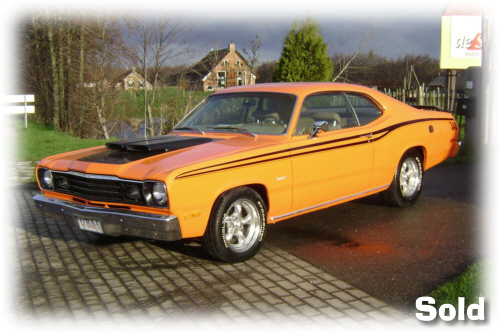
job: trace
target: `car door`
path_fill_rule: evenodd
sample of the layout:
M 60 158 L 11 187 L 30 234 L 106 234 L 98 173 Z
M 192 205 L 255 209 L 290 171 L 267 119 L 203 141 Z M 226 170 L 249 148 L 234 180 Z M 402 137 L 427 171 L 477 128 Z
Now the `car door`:
M 373 164 L 373 145 L 370 141 L 370 135 L 363 132 L 351 104 L 344 93 L 338 92 L 311 95 L 305 99 L 301 111 L 290 145 L 293 176 L 293 210 L 306 209 L 346 198 L 366 190 L 370 180 Z M 314 123 L 327 121 L 329 130 L 312 136 Z

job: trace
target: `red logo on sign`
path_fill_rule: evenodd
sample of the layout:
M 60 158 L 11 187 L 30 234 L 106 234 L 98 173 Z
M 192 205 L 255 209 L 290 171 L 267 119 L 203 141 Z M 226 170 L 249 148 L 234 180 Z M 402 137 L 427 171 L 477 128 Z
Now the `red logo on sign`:
M 469 48 L 467 49 L 470 50 L 481 50 L 482 48 L 482 34 L 480 33 L 479 32 L 471 43 Z

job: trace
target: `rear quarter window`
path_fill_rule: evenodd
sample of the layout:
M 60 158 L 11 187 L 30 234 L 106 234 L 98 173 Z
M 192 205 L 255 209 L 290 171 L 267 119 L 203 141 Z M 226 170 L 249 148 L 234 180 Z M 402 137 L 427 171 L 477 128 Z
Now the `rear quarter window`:
M 362 95 L 352 94 L 346 94 L 348 99 L 352 106 L 357 116 L 360 126 L 367 124 L 379 118 L 382 114 L 382 110 L 372 101 L 367 97 Z

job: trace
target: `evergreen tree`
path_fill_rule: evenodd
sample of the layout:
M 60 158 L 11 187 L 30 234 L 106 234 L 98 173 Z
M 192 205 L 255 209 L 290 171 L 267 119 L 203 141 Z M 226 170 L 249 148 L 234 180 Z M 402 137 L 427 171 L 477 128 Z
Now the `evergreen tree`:
M 280 59 L 276 64 L 275 71 L 273 78 L 274 82 L 295 82 L 332 81 L 333 71 L 333 64 L 327 53 L 327 45 L 324 41 L 317 23 L 308 19 L 302 22 L 294 22 L 291 29 L 284 40 L 284 44 Z

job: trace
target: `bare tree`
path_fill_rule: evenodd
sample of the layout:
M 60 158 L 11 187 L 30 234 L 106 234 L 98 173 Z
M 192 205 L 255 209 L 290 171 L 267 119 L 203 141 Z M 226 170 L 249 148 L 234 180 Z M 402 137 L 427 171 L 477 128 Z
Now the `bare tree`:
M 260 40 L 258 35 L 256 34 L 254 39 L 250 41 L 251 47 L 249 51 L 245 48 L 242 49 L 244 53 L 248 56 L 249 64 L 249 68 L 252 73 L 257 68 L 259 61 L 259 59 L 260 55 L 259 50 L 262 44 Z M 249 76 L 248 81 L 249 79 L 248 84 L 250 84 L 251 77 Z
M 407 86 L 405 88 L 414 87 L 423 83 L 428 84 L 434 80 L 440 73 L 439 64 L 439 59 L 435 59 L 428 56 L 414 55 L 410 54 L 396 59 L 391 59 L 377 54 L 372 50 L 360 53 L 351 63 L 348 69 L 345 70 L 341 78 L 342 81 L 386 88 L 400 87 Z M 342 54 L 335 54 L 333 60 L 336 70 L 343 64 L 343 59 L 351 57 Z
M 20 59 L 25 91 L 35 94 L 37 111 L 34 118 L 38 121 L 52 124 L 54 128 L 83 137 L 104 137 L 108 139 L 116 120 L 122 118 L 121 109 L 116 107 L 120 92 L 115 90 L 113 86 L 118 73 L 122 68 L 123 43 L 120 16 L 98 12 L 93 15 L 75 15 L 68 11 L 51 9 L 42 11 L 33 13 L 32 17 L 21 26 L 22 51 Z
M 54 39 L 54 25 L 51 20 L 51 16 L 47 9 L 47 34 L 51 64 L 52 88 L 53 106 L 52 123 L 55 129 L 59 129 L 60 127 L 59 120 L 60 112 L 59 77 L 57 67 L 56 41 Z
M 121 33 L 119 22 L 116 18 L 110 15 L 99 13 L 92 24 L 88 26 L 87 33 L 88 38 L 87 71 L 87 80 L 85 91 L 88 96 L 88 102 L 85 108 L 94 112 L 97 117 L 99 129 L 106 139 L 110 139 L 108 126 L 111 126 L 111 120 L 115 111 L 114 105 L 117 95 L 113 83 L 120 70 L 120 54 L 122 54 Z
M 333 82 L 342 79 L 347 82 L 346 74 L 349 69 L 355 60 L 362 52 L 375 38 L 375 34 L 371 28 L 365 34 L 359 43 L 355 51 L 346 53 L 342 52 L 336 57 L 338 61 L 338 65 L 336 69 L 338 69 L 338 73 L 334 71 L 334 75 Z M 339 43 L 342 47 L 344 43 L 342 38 Z
M 56 11 L 52 12 L 47 9 L 42 13 L 32 17 L 30 23 L 23 27 L 25 45 L 23 59 L 23 67 L 25 71 L 26 83 L 37 96 L 38 111 L 37 116 L 46 122 L 50 122 L 54 128 L 69 131 L 71 127 L 70 110 L 72 91 L 72 75 L 73 57 L 72 42 L 75 36 L 75 27 L 72 21 L 64 16 L 64 12 Z M 40 100 L 42 104 L 40 109 Z
M 192 28 L 184 25 L 177 18 L 162 15 L 146 19 L 144 15 L 140 18 L 136 17 L 129 17 L 127 21 L 128 32 L 131 36 L 129 45 L 129 59 L 131 64 L 140 68 L 145 80 L 150 79 L 150 85 L 151 93 L 147 93 L 148 84 L 145 81 L 144 86 L 145 91 L 144 98 L 145 116 L 148 120 L 147 128 L 150 136 L 155 136 L 155 131 L 153 117 L 153 105 L 157 101 L 160 90 L 165 84 L 160 75 L 162 68 L 173 63 L 181 59 L 185 61 L 193 51 L 193 40 L 190 35 Z
M 255 71 L 257 78 L 256 83 L 265 83 L 272 82 L 272 79 L 274 74 L 274 70 L 276 65 L 276 61 L 264 61 L 257 67 Z
M 52 77 L 52 69 L 48 43 L 48 26 L 45 19 L 40 16 L 34 16 L 24 25 L 22 34 L 24 47 L 20 67 L 24 71 L 22 80 L 23 90 L 36 95 L 37 112 L 33 115 L 39 122 L 52 123 L 53 119 L 53 107 L 54 99 L 52 95 L 52 80 L 48 78 Z
M 78 28 L 78 33 L 79 33 L 77 38 L 78 42 L 78 61 L 77 59 L 78 67 L 78 86 L 77 84 L 79 98 L 77 99 L 79 113 L 78 122 L 76 128 L 77 134 L 81 137 L 83 133 L 83 119 L 85 110 L 84 103 L 84 88 L 85 58 L 85 44 L 86 46 L 85 37 L 85 21 L 83 18 L 80 25 Z

